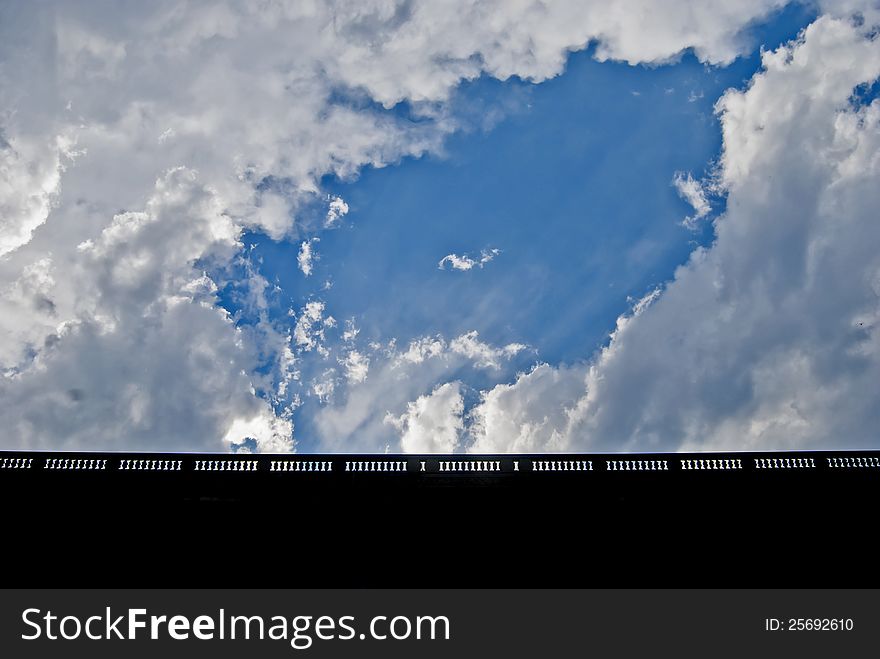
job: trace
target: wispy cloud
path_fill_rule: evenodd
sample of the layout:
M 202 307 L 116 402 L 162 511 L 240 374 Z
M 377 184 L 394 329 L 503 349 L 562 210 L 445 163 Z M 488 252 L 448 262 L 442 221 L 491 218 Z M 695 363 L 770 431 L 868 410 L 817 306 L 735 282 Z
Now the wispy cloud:
M 316 237 L 301 243 L 297 257 L 297 261 L 299 268 L 303 273 L 307 277 L 311 275 L 313 270 L 314 261 L 318 259 L 317 253 L 315 251 L 313 245 L 321 240 Z
M 702 219 L 710 213 L 711 209 L 703 184 L 699 181 L 693 178 L 692 173 L 676 172 L 673 183 L 681 198 L 691 205 L 694 210 L 694 214 L 686 217 L 683 224 L 689 228 L 694 229 Z
M 466 254 L 460 255 L 453 253 L 447 255 L 440 260 L 437 267 L 442 270 L 450 269 L 462 271 L 469 271 L 475 267 L 482 268 L 500 254 L 501 249 L 483 249 L 478 257 L 472 257 Z

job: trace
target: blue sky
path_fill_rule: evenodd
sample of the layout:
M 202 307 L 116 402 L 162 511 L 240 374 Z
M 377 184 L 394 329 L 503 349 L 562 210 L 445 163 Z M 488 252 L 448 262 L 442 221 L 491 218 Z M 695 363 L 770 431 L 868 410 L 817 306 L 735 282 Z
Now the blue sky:
M 727 88 L 744 86 L 760 66 L 760 48 L 773 49 L 790 40 L 815 17 L 815 9 L 795 4 L 748 30 L 751 51 L 728 66 L 706 66 L 689 51 L 673 64 L 642 66 L 595 61 L 593 48 L 571 54 L 563 74 L 538 86 L 515 78 L 503 82 L 484 76 L 457 89 L 452 104 L 464 127 L 447 139 L 442 152 L 379 169 L 367 168 L 352 182 L 325 176 L 321 186 L 330 194 L 344 197 L 351 210 L 340 227 L 278 242 L 258 233 L 245 236 L 259 271 L 280 288 L 273 311 L 278 317 L 312 299 L 321 299 L 336 320 L 354 319 L 364 340 L 383 342 L 395 337 L 403 343 L 428 334 L 452 337 L 476 329 L 483 340 L 496 346 L 516 342 L 529 346 L 500 371 L 460 373 L 472 388 L 487 388 L 540 361 L 552 363 L 582 361 L 607 342 L 617 318 L 647 293 L 669 279 L 695 247 L 712 241 L 711 218 L 724 210 L 724 196 L 713 197 L 713 213 L 694 230 L 681 223 L 693 210 L 672 185 L 675 172 L 692 172 L 697 179 L 706 175 L 719 155 L 722 135 L 712 106 Z M 483 268 L 463 272 L 438 269 L 438 261 L 449 253 L 477 255 L 488 247 L 502 252 Z M 298 269 L 296 257 L 302 238 L 320 236 L 315 249 L 320 255 L 309 278 Z M 297 417 L 301 451 L 319 447 L 310 440 L 310 412 L 314 403 L 309 398 Z M 409 118 L 407 104 L 389 111 Z M 227 309 L 241 313 L 241 306 L 228 299 Z M 242 312 L 242 322 L 255 321 Z
M 360 0 L 329 3 L 157 0 L 153 3 L 0 2 L 0 417 L 10 448 L 178 450 L 484 452 L 777 449 L 876 446 L 880 415 L 880 232 L 875 221 L 880 192 L 880 7 L 875 0 L 522 0 Z

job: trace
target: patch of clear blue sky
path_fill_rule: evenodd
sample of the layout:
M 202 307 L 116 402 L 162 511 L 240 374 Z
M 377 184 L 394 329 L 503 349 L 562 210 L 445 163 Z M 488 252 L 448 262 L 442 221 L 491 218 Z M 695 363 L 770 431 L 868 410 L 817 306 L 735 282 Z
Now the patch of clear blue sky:
M 711 224 L 695 234 L 680 223 L 693 210 L 679 198 L 671 182 L 676 171 L 689 171 L 699 178 L 718 156 L 722 140 L 712 106 L 727 87 L 742 87 L 760 66 L 758 47 L 773 48 L 792 38 L 815 17 L 812 9 L 796 4 L 751 30 L 752 53 L 723 68 L 702 66 L 690 52 L 675 64 L 649 67 L 594 61 L 589 50 L 572 54 L 563 75 L 535 86 L 515 79 L 503 82 L 484 77 L 461 86 L 454 99 L 455 110 L 471 125 L 485 113 L 503 111 L 492 127 L 460 131 L 447 140 L 444 155 L 405 160 L 397 166 L 365 170 L 355 182 L 324 180 L 325 190 L 342 196 L 352 208 L 341 229 L 321 232 L 314 275 L 306 279 L 295 264 L 299 241 L 275 242 L 262 235 L 247 235 L 262 274 L 282 288 L 277 311 L 280 320 L 289 305 L 298 308 L 309 298 L 322 299 L 336 319 L 354 318 L 367 340 L 408 339 L 440 333 L 448 338 L 473 329 L 494 345 L 517 341 L 534 347 L 540 360 L 555 363 L 587 358 L 606 341 L 617 317 L 630 308 L 629 298 L 638 298 L 669 279 L 696 246 L 712 240 Z M 484 268 L 463 272 L 438 270 L 438 260 L 450 253 L 478 255 L 482 248 L 498 248 L 503 252 Z M 238 306 L 227 288 L 222 303 L 234 312 Z M 472 382 L 473 386 L 490 385 L 491 373 Z M 723 209 L 723 200 L 715 199 L 713 215 Z M 319 290 L 327 278 L 334 282 L 330 291 Z M 406 116 L 406 105 L 393 110 Z

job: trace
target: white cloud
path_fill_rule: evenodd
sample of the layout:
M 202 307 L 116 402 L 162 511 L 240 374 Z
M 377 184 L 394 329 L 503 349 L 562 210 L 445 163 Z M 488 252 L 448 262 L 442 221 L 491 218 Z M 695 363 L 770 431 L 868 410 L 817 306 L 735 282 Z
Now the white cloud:
M 524 344 L 512 343 L 499 347 L 495 347 L 479 340 L 479 335 L 477 331 L 473 330 L 457 337 L 448 342 L 441 336 L 429 337 L 421 337 L 410 342 L 406 350 L 395 355 L 394 359 L 397 363 L 406 362 L 413 364 L 420 364 L 426 360 L 441 357 L 452 354 L 464 357 L 476 368 L 487 368 L 496 369 L 500 367 L 503 360 L 508 360 L 527 348 Z
M 297 319 L 294 327 L 293 336 L 296 345 L 307 352 L 317 348 L 321 348 L 325 338 L 325 328 L 334 326 L 334 321 L 332 317 L 324 318 L 325 303 L 318 300 L 313 300 L 305 304 Z
M 353 85 L 367 85 L 375 99 L 389 106 L 406 97 L 415 100 L 444 98 L 455 80 L 476 78 L 482 70 L 502 80 L 514 75 L 538 82 L 561 72 L 569 50 L 579 49 L 595 39 L 598 59 L 619 59 L 630 63 L 667 61 L 692 46 L 701 60 L 722 63 L 731 61 L 744 47 L 741 29 L 785 3 L 781 0 L 740 0 L 735 2 L 680 0 L 658 4 L 649 0 L 625 0 L 613 3 L 580 0 L 549 3 L 464 0 L 460 2 L 358 5 L 339 10 L 340 33 L 349 35 L 351 46 L 338 61 L 338 74 Z M 378 27 L 385 29 L 378 41 L 374 37 Z
M 438 262 L 438 269 L 444 269 L 447 263 L 454 269 L 464 271 L 472 269 L 476 263 L 474 260 L 466 256 L 461 256 L 451 253 Z
M 9 444 L 45 448 L 90 449 L 171 449 L 182 446 L 218 451 L 247 438 L 255 439 L 259 450 L 291 450 L 291 420 L 275 414 L 266 401 L 254 396 L 255 386 L 270 386 L 252 375 L 262 338 L 234 326 L 226 313 L 216 306 L 216 288 L 211 280 L 192 267 L 193 259 L 209 247 L 217 255 L 238 250 L 238 231 L 224 218 L 216 197 L 190 170 L 176 169 L 159 179 L 143 211 L 119 213 L 95 238 L 66 253 L 44 257 L 23 267 L 19 276 L 1 297 L 4 377 L 0 379 L 0 421 L 7 427 Z
M 351 350 L 343 357 L 339 359 L 339 363 L 343 366 L 346 377 L 349 383 L 360 383 L 365 381 L 369 372 L 370 358 L 366 355 L 356 350 Z
M 314 250 L 313 245 L 321 239 L 318 238 L 312 238 L 301 243 L 297 258 L 298 266 L 305 276 L 309 276 L 312 274 L 314 261 L 318 258 Z
M 360 329 L 358 328 L 354 319 L 349 319 L 345 321 L 345 329 L 342 336 L 344 342 L 349 343 L 355 340 L 360 333 Z
M 518 375 L 514 383 L 499 385 L 483 393 L 479 404 L 471 410 L 469 433 L 472 439 L 468 451 L 483 453 L 518 452 L 524 453 L 542 451 L 565 450 L 571 444 L 566 432 L 573 404 L 583 393 L 585 384 L 585 369 L 577 367 L 555 367 L 545 364 L 538 364 L 530 372 Z
M 313 383 L 312 388 L 312 392 L 318 399 L 320 403 L 328 403 L 332 398 L 336 389 L 336 371 L 333 369 L 329 369 L 323 373 L 319 380 Z
M 60 135 L 54 139 L 30 140 L 13 138 L 8 142 L 0 129 L 0 257 L 28 242 L 36 228 L 45 222 L 59 191 L 62 174 L 65 168 L 77 155 L 70 138 Z
M 483 268 L 488 263 L 492 261 L 500 253 L 500 249 L 483 249 L 479 258 L 473 258 L 467 255 L 459 255 L 452 253 L 444 257 L 438 262 L 438 268 L 442 270 L 445 269 L 447 264 L 453 269 L 461 271 L 467 271 L 475 267 Z
M 695 212 L 684 220 L 684 225 L 690 228 L 695 228 L 701 219 L 707 216 L 711 210 L 704 188 L 700 181 L 695 180 L 690 173 L 676 172 L 673 183 L 682 199 L 692 206 Z
M 349 206 L 341 197 L 335 196 L 331 196 L 328 200 L 328 207 L 325 220 L 325 226 L 330 227 L 335 226 L 349 211 Z
M 452 340 L 449 345 L 449 349 L 454 353 L 460 354 L 472 361 L 476 368 L 500 368 L 502 360 L 508 360 L 527 348 L 524 344 L 516 343 L 511 343 L 499 348 L 494 347 L 479 340 L 477 331 L 473 330 Z
M 444 339 L 439 337 L 424 337 L 411 341 L 406 351 L 399 355 L 398 360 L 409 362 L 414 364 L 418 364 L 435 357 L 442 355 L 446 349 L 446 343 Z
M 325 405 L 312 413 L 316 434 L 322 450 L 373 450 L 388 445 L 395 450 L 411 450 L 401 445 L 401 435 L 395 438 L 393 434 L 394 428 L 404 434 L 408 409 L 436 408 L 427 400 L 417 405 L 417 399 L 426 395 L 438 381 L 471 369 L 500 369 L 525 347 L 516 343 L 497 347 L 480 341 L 476 332 L 470 332 L 448 341 L 441 336 L 423 337 L 411 341 L 402 349 L 393 340 L 384 345 L 371 344 L 369 355 L 362 350 L 354 360 L 349 348 L 339 361 L 344 367 L 359 366 L 364 370 L 354 370 L 344 383 L 334 380 L 333 396 L 321 400 Z M 366 373 L 365 357 L 369 357 L 369 378 L 360 379 L 360 375 Z M 449 402 L 449 389 L 444 389 L 444 401 Z M 460 392 L 463 385 L 455 384 L 455 392 Z M 388 417 L 401 421 L 396 425 L 390 422 Z
M 289 421 L 285 418 L 276 416 L 268 406 L 260 408 L 256 415 L 248 419 L 237 418 L 233 420 L 223 439 L 227 445 L 241 442 L 243 438 L 251 439 L 255 442 L 259 451 L 277 453 L 289 452 L 292 448 L 289 438 L 292 431 Z
M 400 443 L 402 451 L 408 453 L 453 453 L 458 446 L 460 434 L 463 428 L 462 415 L 464 405 L 459 382 L 450 382 L 438 386 L 428 395 L 420 396 L 416 401 L 408 403 L 405 413 L 397 417 L 387 413 L 384 423 L 391 425 L 401 433 Z

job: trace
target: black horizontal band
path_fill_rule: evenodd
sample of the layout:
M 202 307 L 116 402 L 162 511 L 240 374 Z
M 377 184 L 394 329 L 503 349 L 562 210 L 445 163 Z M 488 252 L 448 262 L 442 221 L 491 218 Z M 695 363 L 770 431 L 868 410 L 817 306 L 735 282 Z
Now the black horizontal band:
M 230 475 L 283 474 L 314 475 L 340 474 L 363 475 L 462 475 L 467 476 L 514 475 L 525 478 L 532 474 L 565 476 L 577 474 L 597 478 L 607 475 L 648 473 L 672 476 L 681 473 L 737 473 L 802 471 L 815 473 L 880 470 L 880 451 L 863 451 L 842 452 L 802 451 L 738 453 L 602 454 L 468 455 L 435 455 L 267 454 L 257 455 L 148 453 L 44 452 L 0 451 L 0 471 L 86 472 L 93 474 L 110 471 L 131 472 L 207 472 Z

